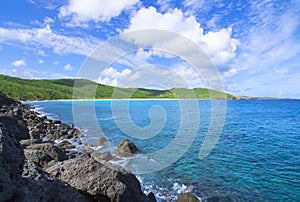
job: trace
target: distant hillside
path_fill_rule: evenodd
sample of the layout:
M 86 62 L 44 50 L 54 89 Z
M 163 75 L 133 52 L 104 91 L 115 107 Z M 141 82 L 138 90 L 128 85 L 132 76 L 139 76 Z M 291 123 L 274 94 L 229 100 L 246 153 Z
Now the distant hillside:
M 136 90 L 128 88 L 119 88 L 98 84 L 91 81 L 82 79 L 78 80 L 74 79 L 37 80 L 27 79 L 23 79 L 1 75 L 0 76 L 0 91 L 6 94 L 10 97 L 19 100 L 47 100 L 68 99 L 72 99 L 73 95 L 73 90 L 79 94 L 77 98 L 86 99 L 90 98 L 103 99 L 111 99 L 114 92 L 114 98 L 127 98 L 128 92 L 134 92 L 131 98 L 143 98 L 147 99 L 152 98 L 162 98 L 160 99 L 169 98 L 178 98 L 187 99 L 191 98 L 204 99 L 209 99 L 210 95 L 216 99 L 221 99 L 225 97 L 228 99 L 234 99 L 235 97 L 229 94 L 217 91 L 211 90 L 209 95 L 208 89 L 204 88 L 189 89 L 179 88 L 168 90 L 158 90 L 140 89 Z M 74 82 L 81 84 L 74 88 Z M 193 92 L 195 97 L 191 96 Z M 94 89 L 96 85 L 98 89 Z

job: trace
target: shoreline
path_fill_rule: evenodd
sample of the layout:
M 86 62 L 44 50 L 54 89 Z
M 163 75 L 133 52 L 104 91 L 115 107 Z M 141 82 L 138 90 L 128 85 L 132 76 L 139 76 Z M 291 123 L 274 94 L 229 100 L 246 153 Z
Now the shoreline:
M 140 183 L 136 177 L 129 171 L 117 165 L 113 165 L 109 160 L 112 154 L 108 153 L 96 153 L 88 146 L 82 144 L 81 140 L 84 136 L 79 130 L 72 125 L 66 124 L 59 120 L 52 120 L 34 111 L 34 106 L 18 102 L 5 96 L 4 94 L 0 93 L 0 147 L 6 149 L 0 150 L 0 160 L 4 159 L 4 162 L 10 162 L 10 165 L 0 163 L 1 176 L 0 174 L 0 186 L 6 188 L 0 191 L 0 199 L 11 201 L 17 200 L 26 201 L 36 201 L 36 199 L 41 198 L 45 201 L 117 201 L 121 202 L 130 201 L 137 202 L 141 201 L 150 202 L 155 202 L 156 200 L 153 194 L 146 195 L 142 192 Z M 70 142 L 71 140 L 78 143 L 83 151 L 76 151 L 78 148 Z M 11 165 L 13 169 L 6 168 Z M 10 183 L 6 182 L 8 178 Z M 8 152 L 11 150 L 15 152 Z

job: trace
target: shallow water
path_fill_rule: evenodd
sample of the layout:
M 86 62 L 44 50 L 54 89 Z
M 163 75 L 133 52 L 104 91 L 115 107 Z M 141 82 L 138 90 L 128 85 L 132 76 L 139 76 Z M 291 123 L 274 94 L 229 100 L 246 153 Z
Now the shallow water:
M 152 173 L 138 175 L 146 193 L 150 191 L 154 192 L 160 201 L 174 201 L 179 192 L 191 191 L 204 201 L 209 198 L 214 197 L 228 201 L 299 201 L 300 197 L 300 100 L 275 100 L 227 101 L 227 110 L 224 127 L 218 143 L 211 153 L 203 160 L 198 159 L 198 154 L 211 122 L 211 101 L 197 101 L 200 111 L 200 122 L 195 138 L 185 154 L 174 163 L 162 170 Z M 92 101 L 75 101 L 76 105 L 83 106 L 83 110 L 76 113 L 77 119 L 81 121 L 76 126 L 82 128 L 87 137 L 84 141 L 90 143 L 96 143 L 100 133 L 107 137 L 115 147 L 123 138 L 129 138 L 138 146 L 142 154 L 152 153 L 168 146 L 176 136 L 179 129 L 183 129 L 187 134 L 191 134 L 188 128 L 180 127 L 182 111 L 179 101 L 173 100 L 146 100 L 129 102 L 129 115 L 124 113 L 122 102 L 126 101 Z M 45 102 L 29 102 L 51 118 L 58 119 L 68 123 L 74 123 L 72 108 L 72 101 L 49 101 Z M 139 136 L 153 135 L 153 137 L 146 139 L 133 138 L 125 133 L 129 130 L 135 131 L 134 127 L 119 129 L 120 125 L 130 124 L 126 118 L 126 114 L 137 127 L 144 128 L 154 123 L 154 127 L 143 130 Z M 96 117 L 97 121 L 93 121 L 90 111 L 90 106 L 95 104 Z M 185 123 L 193 125 L 195 117 L 185 118 Z M 112 113 L 112 102 L 114 103 L 114 113 Z M 151 113 L 150 109 L 154 106 Z

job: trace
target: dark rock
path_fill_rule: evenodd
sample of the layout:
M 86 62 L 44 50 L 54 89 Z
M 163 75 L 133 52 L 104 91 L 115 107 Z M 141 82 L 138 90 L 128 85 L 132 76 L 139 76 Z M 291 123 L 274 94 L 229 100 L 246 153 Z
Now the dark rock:
M 190 192 L 185 193 L 181 194 L 178 196 L 177 202 L 200 202 L 200 201 L 195 195 Z
M 68 159 L 66 155 L 62 150 L 50 143 L 44 143 L 40 144 L 37 144 L 29 146 L 24 150 L 25 158 L 36 163 L 43 167 L 45 167 L 49 166 L 48 164 L 52 161 L 56 162 L 58 161 L 62 161 Z
M 9 98 L 4 94 L 0 92 L 0 107 L 3 107 L 5 105 L 7 106 L 19 104 L 20 103 L 16 101 L 10 98 Z
M 150 192 L 147 197 L 149 198 L 151 202 L 157 202 L 157 201 L 154 194 L 151 192 Z
M 99 162 L 90 157 L 90 155 L 86 154 L 63 162 L 58 162 L 53 166 L 48 168 L 46 171 L 57 177 L 71 186 L 81 191 L 81 192 L 90 194 L 94 200 L 101 201 L 108 201 L 119 202 L 123 201 L 138 202 L 152 202 L 147 197 L 141 190 L 141 187 L 139 182 L 135 176 L 127 171 L 123 168 L 119 166 L 113 165 L 109 163 L 105 164 Z
M 45 172 L 44 170 L 34 163 L 29 161 L 25 161 L 24 170 L 22 174 L 23 178 L 20 182 L 18 188 L 11 199 L 11 201 L 24 201 L 28 202 L 49 201 L 63 201 L 70 202 L 74 201 L 81 202 L 81 201 L 85 202 L 92 201 L 88 196 L 83 194 L 79 192 L 75 189 L 62 182 L 53 176 Z
M 53 120 L 53 124 L 61 124 L 61 121 L 59 120 Z
M 23 170 L 24 155 L 19 142 L 15 139 L 14 135 L 1 124 L 0 125 L 0 200 L 4 201 L 10 199 L 15 191 L 18 184 L 18 182 L 21 178 L 22 168 Z
M 13 134 L 18 141 L 30 138 L 27 127 L 23 124 L 20 123 L 16 118 L 8 116 L 0 116 L 0 123 L 8 130 Z
M 126 139 L 124 139 L 124 141 L 123 139 L 119 145 L 118 145 L 116 154 L 121 157 L 130 157 L 134 155 L 135 154 L 139 153 L 139 151 L 135 145 L 130 140 Z
M 103 146 L 106 142 L 107 144 L 107 140 L 105 136 L 104 138 L 103 136 L 99 138 L 98 140 L 98 144 L 97 145 L 99 146 Z

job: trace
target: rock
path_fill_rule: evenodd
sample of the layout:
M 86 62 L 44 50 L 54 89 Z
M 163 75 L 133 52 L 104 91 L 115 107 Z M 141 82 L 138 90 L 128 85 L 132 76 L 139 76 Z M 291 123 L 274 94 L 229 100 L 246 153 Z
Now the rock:
M 151 192 L 150 192 L 147 197 L 149 198 L 151 202 L 157 202 L 157 201 L 154 194 Z
M 9 98 L 4 94 L 0 92 L 0 107 L 4 106 L 5 104 L 6 106 L 15 105 L 19 103 L 19 102 L 16 101 L 10 98 Z
M 61 121 L 59 120 L 53 120 L 53 124 L 61 124 Z
M 94 200 L 98 201 L 127 202 L 127 201 L 134 202 L 152 202 L 147 197 L 141 190 L 141 187 L 139 182 L 135 176 L 121 167 L 109 163 L 105 164 L 99 162 L 95 160 L 86 154 L 77 157 L 63 162 L 58 162 L 53 166 L 46 169 L 46 171 L 55 176 L 72 187 L 75 188 L 81 192 L 90 194 Z
M 61 142 L 57 145 L 58 148 L 63 149 L 74 149 L 75 147 L 75 145 L 72 145 L 69 141 L 65 140 Z
M 104 138 L 103 136 L 99 138 L 98 140 L 98 144 L 97 145 L 99 146 L 103 146 L 106 142 L 107 144 L 107 140 L 105 136 Z
M 82 202 L 80 201 L 87 202 L 92 201 L 88 196 L 83 194 L 79 192 L 75 189 L 62 182 L 53 176 L 47 173 L 35 163 L 29 161 L 25 161 L 23 174 L 22 175 L 23 179 L 20 182 L 18 188 L 12 197 L 10 201 L 25 201 L 29 202 L 46 201 L 60 201 L 73 202 L 71 201 Z
M 26 148 L 26 147 L 34 144 L 38 144 L 41 143 L 41 139 L 25 139 L 27 140 L 23 140 L 19 141 L 22 146 Z
M 113 158 L 110 152 L 98 153 L 100 152 L 93 152 L 92 155 L 92 157 L 96 160 L 101 162 L 101 160 L 108 161 L 112 159 Z
M 195 195 L 190 192 L 185 193 L 181 194 L 178 196 L 177 202 L 200 202 L 200 201 Z
M 3 123 L 1 124 L 6 126 L 4 127 L 12 133 L 18 141 L 30 138 L 27 127 L 23 124 L 20 123 L 16 118 L 9 116 L 0 116 L 0 123 Z
M 43 167 L 45 167 L 49 166 L 48 164 L 52 161 L 56 162 L 61 161 L 68 159 L 66 155 L 62 150 L 50 143 L 44 143 L 40 144 L 37 144 L 29 146 L 25 149 L 24 150 L 25 158 L 36 163 Z
M 139 153 L 139 151 L 135 145 L 134 144 L 134 143 L 127 139 L 123 139 L 125 140 L 122 140 L 120 144 L 118 145 L 116 154 L 121 157 L 130 157 L 134 155 L 135 154 Z
M 16 186 L 20 183 L 18 183 L 21 178 L 22 168 L 23 170 L 24 155 L 20 145 L 12 133 L 8 130 L 0 123 L 0 200 L 2 201 L 9 200 L 12 196 L 16 189 Z

